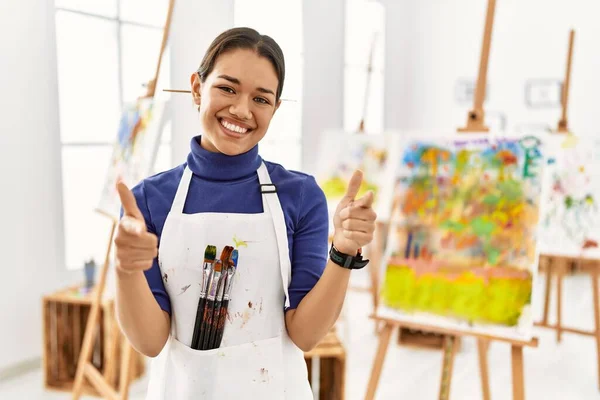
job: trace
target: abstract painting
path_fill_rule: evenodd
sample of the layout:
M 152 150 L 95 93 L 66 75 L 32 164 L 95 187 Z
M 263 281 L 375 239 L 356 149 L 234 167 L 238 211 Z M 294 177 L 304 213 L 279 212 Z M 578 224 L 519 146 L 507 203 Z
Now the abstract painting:
M 393 209 L 385 261 L 385 269 L 378 315 L 403 321 L 520 339 L 529 337 L 532 324 L 531 301 L 538 256 L 536 241 L 544 167 L 541 141 L 535 137 L 469 136 L 441 138 L 407 138 L 402 144 L 397 166 Z
M 142 98 L 134 104 L 126 106 L 121 116 L 116 139 L 107 172 L 97 211 L 118 219 L 121 205 L 115 186 L 118 180 L 122 180 L 131 188 L 151 173 L 158 149 L 164 124 L 165 102 L 150 98 Z
M 600 240 L 600 210 L 598 202 L 600 198 L 600 139 L 579 138 L 573 135 L 556 135 L 548 138 L 548 149 L 549 153 L 546 177 L 548 190 L 543 199 L 543 215 L 541 223 L 540 242 L 540 253 L 550 255 L 559 255 L 575 257 L 600 255 L 598 244 Z

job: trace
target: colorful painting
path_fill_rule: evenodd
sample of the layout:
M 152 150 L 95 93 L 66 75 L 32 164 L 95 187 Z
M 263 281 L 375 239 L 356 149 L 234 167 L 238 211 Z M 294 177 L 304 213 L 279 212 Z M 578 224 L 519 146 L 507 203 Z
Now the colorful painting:
M 573 135 L 560 135 L 556 134 L 549 138 L 549 152 L 546 179 L 549 190 L 544 197 L 544 211 L 541 224 L 540 239 L 540 253 L 550 255 L 561 255 L 574 257 L 585 256 L 600 257 L 599 243 L 600 239 L 600 139 L 577 138 Z
M 388 134 L 373 135 L 344 132 L 327 132 L 320 144 L 321 153 L 318 158 L 318 171 L 315 176 L 327 199 L 331 216 L 347 190 L 349 180 L 356 169 L 363 170 L 363 182 L 357 198 L 361 197 L 369 190 L 374 192 L 374 208 L 378 214 L 378 220 L 388 220 L 391 210 L 393 173 L 394 163 L 390 161 L 397 159 L 395 152 L 399 147 L 395 144 L 398 140 L 398 135 Z
M 139 99 L 135 104 L 129 105 L 124 109 L 120 120 L 116 139 L 100 200 L 97 210 L 112 217 L 118 219 L 121 205 L 115 186 L 118 180 L 123 180 L 130 188 L 135 185 L 150 174 L 156 157 L 164 124 L 164 118 L 165 103 L 151 98 Z
M 532 325 L 531 300 L 538 255 L 536 241 L 543 181 L 543 161 L 541 141 L 533 136 L 524 138 L 463 136 L 446 139 L 408 139 L 403 144 L 397 172 L 393 211 L 388 240 L 382 296 L 382 305 L 378 311 L 379 315 L 416 323 L 520 339 L 529 337 Z

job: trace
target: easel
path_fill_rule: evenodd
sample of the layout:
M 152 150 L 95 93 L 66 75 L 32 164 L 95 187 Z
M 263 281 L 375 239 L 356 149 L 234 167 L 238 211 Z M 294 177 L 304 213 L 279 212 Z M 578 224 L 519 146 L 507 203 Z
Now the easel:
M 95 339 L 95 328 L 98 318 L 109 266 L 114 235 L 118 221 L 114 216 L 101 212 L 104 215 L 109 217 L 112 221 L 107 249 L 104 262 L 100 274 L 99 281 L 95 289 L 94 297 L 87 322 L 81 350 L 78 361 L 77 368 L 72 394 L 72 400 L 78 400 L 82 393 L 84 378 L 87 378 L 93 387 L 106 398 L 116 400 L 127 400 L 130 382 L 130 372 L 133 348 L 124 337 L 123 342 L 123 353 L 121 361 L 119 385 L 118 390 L 114 389 L 109 382 L 114 370 L 114 363 L 110 362 L 103 374 L 90 362 L 93 343 Z M 174 0 L 170 0 L 157 66 L 154 78 L 148 83 L 145 97 L 150 98 L 154 97 L 162 59 L 165 50 L 171 24 Z M 118 324 L 114 323 L 112 328 L 114 333 L 119 329 Z M 113 343 L 112 348 L 116 349 L 117 343 Z M 115 334 L 115 338 L 120 336 Z
M 378 306 L 379 276 L 379 268 L 383 252 L 383 247 L 386 236 L 385 223 L 377 220 L 374 235 L 374 241 L 368 246 L 367 255 L 371 260 L 368 266 L 369 270 L 370 283 L 370 287 L 365 288 L 355 287 L 350 287 L 349 290 L 359 292 L 369 292 L 373 301 L 373 310 L 376 310 Z M 374 54 L 378 34 L 374 32 L 369 51 L 369 59 L 367 67 L 367 73 L 363 103 L 362 114 L 358 129 L 355 133 L 359 134 L 365 134 L 365 123 L 368 106 L 368 99 L 373 72 Z
M 600 300 L 598 280 L 598 268 L 600 268 L 600 260 L 586 257 L 570 257 L 551 254 L 545 254 L 540 256 L 545 262 L 546 277 L 543 314 L 542 321 L 534 323 L 537 326 L 556 330 L 557 342 L 561 342 L 563 332 L 595 337 L 597 350 L 598 385 L 600 389 Z M 563 279 L 568 270 L 569 265 L 578 265 L 582 271 L 581 264 L 587 264 L 586 271 L 590 273 L 590 277 L 592 281 L 594 322 L 594 330 L 588 331 L 562 326 L 562 287 Z M 561 99 L 562 107 L 562 114 L 556 130 L 557 134 L 569 134 L 567 113 L 573 50 L 575 32 L 571 29 L 569 37 L 569 44 L 565 76 Z M 556 275 L 557 296 L 556 313 L 557 322 L 553 325 L 548 323 L 549 308 L 553 271 Z
M 370 400 L 374 399 L 382 368 L 392 332 L 396 328 L 406 328 L 445 335 L 443 347 L 443 357 L 439 396 L 440 400 L 449 400 L 451 379 L 454 361 L 458 346 L 460 336 L 472 336 L 477 338 L 480 375 L 483 399 L 490 400 L 490 394 L 487 354 L 488 348 L 491 341 L 505 342 L 511 344 L 513 400 L 525 400 L 523 364 L 523 346 L 537 347 L 539 339 L 533 338 L 529 341 L 522 341 L 482 334 L 462 332 L 456 330 L 403 322 L 378 316 L 374 314 L 371 318 L 384 324 L 380 335 L 378 348 L 371 372 L 365 400 Z M 488 132 L 489 130 L 485 123 L 483 104 L 485 93 L 487 70 L 495 7 L 495 0 L 488 0 L 487 14 L 482 47 L 479 74 L 475 95 L 473 109 L 469 112 L 466 127 L 458 129 L 458 132 L 469 133 L 475 133 Z

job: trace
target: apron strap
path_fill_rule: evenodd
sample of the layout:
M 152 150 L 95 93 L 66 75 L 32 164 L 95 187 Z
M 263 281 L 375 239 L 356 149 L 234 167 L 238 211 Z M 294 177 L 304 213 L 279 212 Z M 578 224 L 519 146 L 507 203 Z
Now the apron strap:
M 287 236 L 287 230 L 284 215 L 278 197 L 276 187 L 272 183 L 264 162 L 263 161 L 257 171 L 263 200 L 264 211 L 270 213 L 273 221 L 276 237 L 279 256 L 283 287 L 285 295 L 285 308 L 290 308 L 288 289 L 291 279 L 291 263 L 289 255 L 289 250 Z
M 187 196 L 188 191 L 190 182 L 191 181 L 192 173 L 187 165 L 184 169 L 183 175 L 181 179 L 171 208 L 171 212 L 175 213 L 182 214 Z

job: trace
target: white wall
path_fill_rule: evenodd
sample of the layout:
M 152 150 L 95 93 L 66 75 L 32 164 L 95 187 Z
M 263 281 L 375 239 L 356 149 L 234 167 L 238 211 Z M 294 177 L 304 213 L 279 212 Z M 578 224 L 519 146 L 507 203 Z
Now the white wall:
M 80 276 L 65 271 L 64 256 L 59 123 L 53 0 L 23 0 L 0 3 L 0 86 L 3 92 L 0 98 L 0 119 L 3 125 L 0 137 L 0 169 L 3 181 L 0 208 L 3 213 L 0 240 L 2 264 L 2 289 L 0 293 L 0 319 L 2 326 L 0 333 L 0 370 L 20 362 L 40 357 L 42 352 L 41 297 L 69 283 Z
M 171 76 L 171 83 L 173 88 L 189 90 L 190 86 L 190 76 L 198 68 L 206 50 L 214 38 L 221 32 L 234 26 L 234 0 L 178 0 L 175 4 L 172 27 L 170 32 Z M 171 97 L 172 123 L 172 165 L 178 165 L 185 161 L 190 149 L 189 142 L 192 137 L 200 133 L 200 125 L 197 111 L 190 94 L 175 94 Z
M 576 28 L 576 34 L 569 106 L 570 126 L 575 133 L 583 135 L 598 133 L 596 117 L 599 107 L 600 77 L 597 72 L 600 65 L 600 52 L 597 45 L 600 29 L 597 21 L 600 5 L 590 0 L 556 1 L 534 0 L 498 0 L 497 4 L 488 74 L 488 99 L 484 107 L 488 114 L 500 111 L 506 114 L 508 131 L 526 124 L 545 124 L 555 128 L 560 116 L 560 108 L 536 110 L 528 108 L 525 103 L 525 82 L 532 78 L 545 78 L 564 79 L 569 28 Z M 458 78 L 476 79 L 478 68 L 487 2 L 478 0 L 429 0 L 417 3 L 409 0 L 385 0 L 387 15 L 385 120 L 387 129 L 422 129 L 449 132 L 465 124 L 468 111 L 473 103 L 460 104 L 455 101 L 455 86 Z
M 329 129 L 339 129 L 343 128 L 344 109 L 343 105 L 344 87 L 344 0 L 304 0 L 303 5 L 304 57 L 304 72 L 302 108 L 302 169 L 310 174 L 314 172 L 320 134 Z

